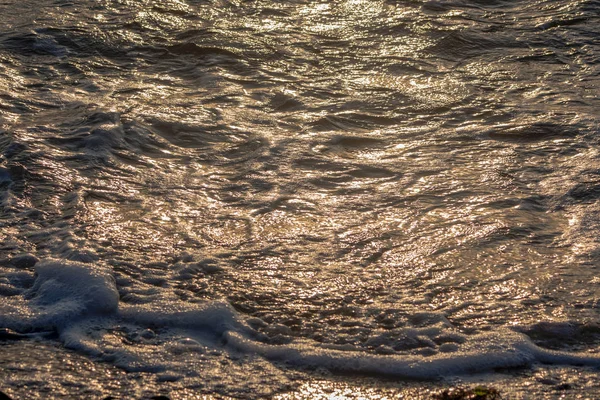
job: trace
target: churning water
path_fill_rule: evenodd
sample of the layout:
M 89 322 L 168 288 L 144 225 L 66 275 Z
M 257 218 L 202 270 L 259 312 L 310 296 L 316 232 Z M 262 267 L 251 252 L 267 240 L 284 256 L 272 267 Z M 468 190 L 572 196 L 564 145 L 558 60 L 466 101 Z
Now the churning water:
M 600 336 L 600 132 L 600 0 L 354 0 L 277 2 L 264 0 L 3 0 L 0 4 L 0 322 L 5 341 L 1 389 L 20 398 L 115 395 L 126 398 L 164 389 L 174 398 L 204 394 L 239 397 L 316 397 L 333 393 L 330 385 L 345 381 L 345 396 L 403 395 L 402 389 L 388 387 L 409 380 L 458 382 L 487 378 L 492 384 L 511 382 L 517 396 L 540 396 L 599 396 Z

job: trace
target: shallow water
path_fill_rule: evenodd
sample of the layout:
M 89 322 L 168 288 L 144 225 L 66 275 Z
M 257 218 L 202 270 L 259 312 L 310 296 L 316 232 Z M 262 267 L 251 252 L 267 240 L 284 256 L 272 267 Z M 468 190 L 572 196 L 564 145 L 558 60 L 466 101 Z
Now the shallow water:
M 401 385 L 411 380 L 458 382 L 485 379 L 514 387 L 570 385 L 570 394 L 600 394 L 595 378 L 600 361 L 600 280 L 598 276 L 600 212 L 599 123 L 600 1 L 294 1 L 283 4 L 266 1 L 21 1 L 0 2 L 0 297 L 0 326 L 21 335 L 23 346 L 67 348 L 101 370 L 112 367 L 177 394 L 193 393 L 250 398 L 277 394 L 310 397 L 305 388 L 315 381 L 333 385 L 349 373 L 361 378 L 355 393 L 383 390 L 389 382 L 369 380 L 383 377 Z M 5 380 L 6 391 L 24 396 L 20 379 Z M 543 368 L 561 371 L 558 378 L 538 378 Z M 94 392 L 83 375 L 74 385 Z

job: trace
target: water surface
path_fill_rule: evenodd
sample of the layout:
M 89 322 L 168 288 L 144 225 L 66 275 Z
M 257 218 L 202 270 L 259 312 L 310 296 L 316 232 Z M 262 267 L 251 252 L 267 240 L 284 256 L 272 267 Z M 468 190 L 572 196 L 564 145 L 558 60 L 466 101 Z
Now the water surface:
M 0 2 L 0 297 L 0 325 L 37 342 L 40 348 L 72 349 L 83 360 L 170 388 L 172 397 L 200 393 L 251 398 L 278 394 L 311 397 L 310 381 L 327 388 L 349 372 L 365 380 L 347 393 L 370 393 L 389 384 L 366 377 L 385 377 L 393 380 L 488 379 L 474 373 L 519 367 L 516 386 L 553 398 L 563 383 L 578 393 L 598 394 L 600 281 L 598 277 L 600 212 L 599 126 L 600 2 L 592 0 L 546 1 L 288 1 L 99 1 L 20 1 Z M 20 389 L 26 376 L 4 382 L 7 393 L 36 397 Z M 70 381 L 94 394 L 104 390 L 73 377 Z M 492 375 L 492 385 L 509 378 Z M 60 386 L 61 378 L 45 376 Z

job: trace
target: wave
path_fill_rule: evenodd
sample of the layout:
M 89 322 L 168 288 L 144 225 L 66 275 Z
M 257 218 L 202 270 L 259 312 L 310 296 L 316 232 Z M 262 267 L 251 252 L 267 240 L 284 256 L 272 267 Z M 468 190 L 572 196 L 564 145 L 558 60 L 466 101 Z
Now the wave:
M 600 367 L 600 355 L 548 350 L 535 345 L 525 334 L 500 327 L 497 331 L 470 335 L 455 332 L 452 340 L 441 345 L 429 355 L 409 353 L 374 354 L 350 345 L 336 348 L 304 339 L 291 339 L 289 343 L 277 345 L 266 343 L 265 335 L 260 333 L 225 301 L 208 301 L 192 304 L 165 298 L 146 304 L 120 304 L 117 285 L 109 270 L 97 264 L 51 259 L 42 260 L 35 264 L 35 276 L 20 269 L 37 261 L 31 257 L 24 256 L 10 262 L 14 272 L 5 275 L 16 293 L 1 306 L 0 327 L 15 331 L 14 335 L 26 337 L 54 333 L 65 346 L 114 364 L 129 371 L 141 371 L 188 375 L 193 373 L 180 357 L 189 360 L 198 355 L 213 351 L 260 357 L 270 361 L 301 369 L 323 368 L 335 372 L 397 377 L 421 380 L 434 380 L 446 377 L 490 371 L 501 368 L 525 367 L 540 363 Z M 419 331 L 420 335 L 440 333 L 435 329 Z M 120 332 L 116 340 L 108 340 L 115 331 Z M 544 327 L 540 325 L 531 329 L 536 332 Z M 554 325 L 543 331 L 551 334 Z

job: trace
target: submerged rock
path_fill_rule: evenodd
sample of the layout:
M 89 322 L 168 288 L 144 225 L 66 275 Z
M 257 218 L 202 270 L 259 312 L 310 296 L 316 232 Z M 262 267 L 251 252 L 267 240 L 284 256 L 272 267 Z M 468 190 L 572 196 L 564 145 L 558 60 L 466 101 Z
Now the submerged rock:
M 0 400 L 11 400 L 11 398 L 3 392 L 1 391 L 0 391 Z
M 33 267 L 40 260 L 31 254 L 25 253 L 26 254 L 21 254 L 14 257 L 9 260 L 8 265 L 21 269 L 25 269 Z
M 0 328 L 0 340 L 6 341 L 9 340 L 13 341 L 16 340 L 20 340 L 28 338 L 26 337 L 28 336 L 19 333 L 7 328 Z M 0 400 L 2 400 L 2 398 L 0 395 Z
M 478 386 L 471 389 L 459 388 L 448 389 L 433 395 L 431 399 L 438 400 L 499 400 L 502 398 L 499 391 L 493 388 Z

